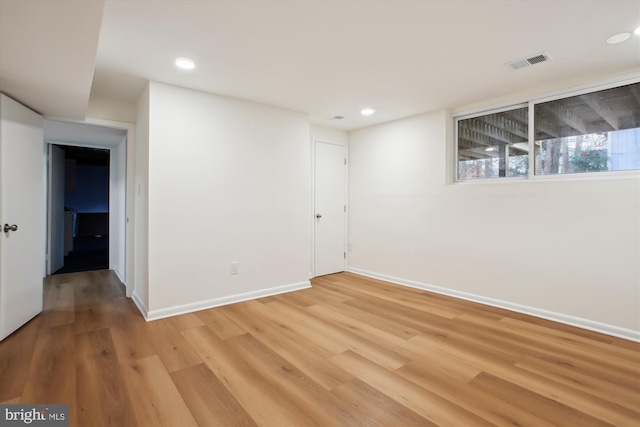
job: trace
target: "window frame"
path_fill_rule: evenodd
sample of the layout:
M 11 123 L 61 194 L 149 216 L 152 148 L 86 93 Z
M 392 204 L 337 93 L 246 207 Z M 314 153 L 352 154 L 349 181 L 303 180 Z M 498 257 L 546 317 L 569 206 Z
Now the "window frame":
M 455 162 L 454 179 L 455 182 L 469 182 L 495 180 L 503 181 L 506 180 L 519 180 L 526 179 L 528 176 L 509 176 L 492 178 L 470 179 L 459 179 L 459 150 L 458 137 L 459 121 L 470 119 L 503 112 L 524 108 L 531 108 L 526 101 L 522 103 L 513 104 L 489 110 L 484 110 L 473 114 L 469 114 L 461 116 L 454 116 L 454 158 Z M 529 140 L 531 137 L 530 128 L 529 131 Z M 529 109 L 527 114 L 531 114 Z M 529 141 L 527 141 L 530 150 Z M 529 115 L 529 123 L 531 119 Z
M 493 107 L 485 108 L 478 108 L 468 111 L 463 111 L 452 114 L 454 156 L 453 159 L 455 163 L 453 170 L 452 182 L 468 184 L 525 181 L 541 181 L 614 178 L 621 177 L 635 177 L 640 176 L 640 169 L 636 169 L 616 171 L 607 171 L 541 175 L 536 175 L 535 170 L 535 105 L 558 100 L 628 85 L 640 83 L 640 75 L 634 75 L 608 81 L 575 87 L 570 89 L 560 90 L 537 96 L 531 96 L 517 102 L 504 103 Z M 458 125 L 459 121 L 512 110 L 528 107 L 528 131 L 529 167 L 528 174 L 524 176 L 466 179 L 459 179 L 459 162 Z

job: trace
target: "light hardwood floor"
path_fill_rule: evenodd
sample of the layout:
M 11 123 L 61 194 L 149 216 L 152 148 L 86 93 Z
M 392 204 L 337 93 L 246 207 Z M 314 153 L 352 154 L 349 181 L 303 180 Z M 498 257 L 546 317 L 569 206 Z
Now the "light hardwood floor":
M 111 272 L 100 271 L 53 276 L 45 281 L 45 311 L 0 344 L 0 403 L 69 403 L 71 426 L 179 426 L 270 426 L 277 427 L 336 426 L 571 426 L 640 426 L 640 344 L 502 310 L 345 273 L 313 279 L 313 288 L 146 323 Z

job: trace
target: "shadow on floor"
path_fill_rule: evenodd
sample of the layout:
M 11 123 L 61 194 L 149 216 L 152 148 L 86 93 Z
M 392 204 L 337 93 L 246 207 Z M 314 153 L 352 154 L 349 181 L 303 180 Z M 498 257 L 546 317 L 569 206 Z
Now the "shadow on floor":
M 87 271 L 109 269 L 109 257 L 108 236 L 103 236 L 99 237 L 95 236 L 93 237 L 74 237 L 74 250 L 64 257 L 64 266 L 52 274 L 62 274 Z

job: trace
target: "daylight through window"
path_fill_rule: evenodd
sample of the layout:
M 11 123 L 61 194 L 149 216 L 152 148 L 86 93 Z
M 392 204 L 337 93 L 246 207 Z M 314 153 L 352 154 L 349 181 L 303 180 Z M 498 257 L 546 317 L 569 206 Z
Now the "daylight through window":
M 495 113 L 457 119 L 457 178 L 461 180 L 523 176 L 534 175 L 529 170 L 529 153 L 534 154 L 535 175 L 547 175 L 640 169 L 640 83 L 627 85 L 544 102 L 530 102 L 534 112 L 533 124 L 535 141 L 530 144 L 528 134 L 529 120 L 527 107 L 518 107 Z
M 534 108 L 536 166 L 535 170 L 537 175 L 559 174 L 640 169 L 640 83 L 624 86 L 538 104 Z
M 528 172 L 529 159 L 528 128 L 528 108 L 524 107 L 506 111 L 485 115 L 458 121 L 457 133 L 458 137 L 458 179 L 491 178 L 514 176 L 526 176 Z

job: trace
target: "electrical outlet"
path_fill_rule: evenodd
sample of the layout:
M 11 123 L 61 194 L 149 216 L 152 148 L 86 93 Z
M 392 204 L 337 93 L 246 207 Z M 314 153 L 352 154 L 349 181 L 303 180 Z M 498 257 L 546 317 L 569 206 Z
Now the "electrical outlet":
M 230 273 L 231 275 L 235 275 L 239 274 L 239 262 L 232 262 L 230 266 Z

